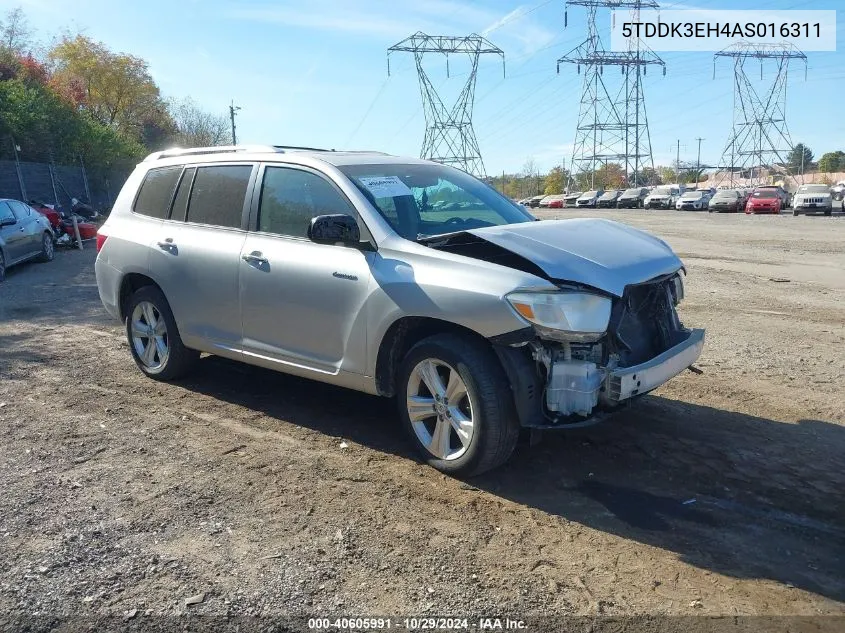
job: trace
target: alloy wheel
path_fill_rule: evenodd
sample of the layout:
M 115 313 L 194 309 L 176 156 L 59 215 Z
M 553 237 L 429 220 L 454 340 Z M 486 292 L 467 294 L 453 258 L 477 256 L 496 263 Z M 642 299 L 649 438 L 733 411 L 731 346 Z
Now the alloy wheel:
M 409 376 L 406 393 L 406 404 L 408 415 L 417 438 L 424 447 L 436 458 L 446 460 L 458 459 L 467 451 L 472 441 L 475 429 L 473 417 L 473 408 L 466 385 L 456 369 L 440 360 L 428 358 L 418 363 Z
M 170 352 L 167 328 L 163 315 L 151 301 L 141 301 L 134 307 L 130 323 L 132 344 L 139 360 L 148 370 L 155 371 L 161 369 L 166 365 Z
M 42 239 L 44 256 L 48 260 L 52 260 L 54 256 L 54 247 L 52 239 L 45 233 Z

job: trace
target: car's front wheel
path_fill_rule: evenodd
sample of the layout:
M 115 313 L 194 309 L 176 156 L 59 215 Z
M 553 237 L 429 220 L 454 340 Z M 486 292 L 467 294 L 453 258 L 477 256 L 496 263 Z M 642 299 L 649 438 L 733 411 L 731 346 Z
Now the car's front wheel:
M 199 357 L 199 352 L 185 347 L 179 334 L 177 326 L 168 303 L 163 293 L 155 286 L 144 286 L 132 294 L 127 303 L 125 312 L 126 316 L 125 324 L 127 336 L 132 356 L 136 364 L 143 373 L 156 380 L 167 381 L 176 379 L 188 372 Z
M 0 250 L 0 283 L 4 281 L 5 277 L 5 272 L 6 268 L 5 261 L 2 250 Z
M 445 473 L 458 476 L 476 475 L 501 465 L 509 458 L 517 444 L 519 429 L 510 388 L 503 370 L 495 354 L 483 343 L 466 336 L 444 334 L 430 337 L 420 342 L 409 351 L 401 365 L 397 379 L 397 396 L 399 412 L 404 427 L 412 442 L 428 464 Z

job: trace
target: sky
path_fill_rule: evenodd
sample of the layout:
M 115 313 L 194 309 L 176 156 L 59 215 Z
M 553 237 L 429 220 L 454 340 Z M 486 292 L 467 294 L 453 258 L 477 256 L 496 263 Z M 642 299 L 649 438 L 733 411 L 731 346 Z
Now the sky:
M 542 170 L 570 162 L 583 79 L 570 64 L 556 72 L 556 60 L 586 39 L 584 8 L 571 7 L 564 27 L 565 0 L 16 0 L 0 0 L 0 11 L 22 6 L 39 39 L 48 40 L 70 27 L 103 42 L 112 49 L 145 58 L 165 97 L 191 97 L 208 110 L 228 115 L 230 102 L 240 107 L 236 117 L 238 142 L 296 145 L 342 149 L 366 149 L 411 156 L 419 155 L 425 128 L 416 68 L 410 54 L 393 53 L 388 77 L 387 49 L 419 30 L 432 35 L 482 34 L 505 52 L 506 75 L 498 56 L 483 56 L 478 71 L 473 124 L 488 174 L 518 173 L 530 158 Z M 650 72 L 645 80 L 646 102 L 655 165 L 673 164 L 679 140 L 681 160 L 696 161 L 700 137 L 702 163 L 717 164 L 730 134 L 733 110 L 733 73 L 729 59 L 715 64 L 712 53 L 662 53 L 668 73 Z M 807 78 L 802 64 L 791 66 L 786 111 L 792 140 L 807 144 L 817 155 L 845 148 L 845 2 L 841 0 L 687 0 L 686 4 L 665 1 L 662 8 L 803 9 L 839 9 L 837 16 L 837 52 L 808 53 Z M 448 78 L 444 56 L 429 57 L 424 67 L 446 102 L 458 95 L 467 77 L 468 62 L 452 56 Z M 609 11 L 598 17 L 609 47 Z M 773 79 L 774 65 L 764 66 L 764 81 Z

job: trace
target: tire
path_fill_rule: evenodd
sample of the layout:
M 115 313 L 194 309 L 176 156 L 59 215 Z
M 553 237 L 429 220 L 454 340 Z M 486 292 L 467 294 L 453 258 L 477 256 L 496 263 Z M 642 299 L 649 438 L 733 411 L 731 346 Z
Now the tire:
M 125 328 L 128 342 L 133 359 L 140 370 L 149 377 L 161 381 L 171 381 L 183 376 L 190 370 L 199 358 L 199 352 L 185 347 L 179 335 L 178 329 L 167 300 L 161 290 L 154 286 L 144 286 L 133 293 L 127 301 L 125 313 Z M 152 337 L 144 336 L 144 329 L 156 334 Z M 150 321 L 154 326 L 149 330 Z
M 0 283 L 4 282 L 6 268 L 5 263 L 5 259 L 1 248 L 0 250 Z
M 37 260 L 43 263 L 47 263 L 53 261 L 55 253 L 55 248 L 52 236 L 45 231 L 42 235 L 42 250 Z
M 826 216 L 831 216 L 832 214 L 832 207 L 825 209 L 824 214 Z
M 799 213 L 798 209 L 793 208 L 792 211 L 793 216 L 798 216 L 799 214 Z
M 400 366 L 397 377 L 397 403 L 402 426 L 425 462 L 437 470 L 452 476 L 473 476 L 492 469 L 507 461 L 517 444 L 520 428 L 516 415 L 511 389 L 499 360 L 487 345 L 466 336 L 442 333 L 420 341 L 407 354 Z M 437 400 L 429 387 L 432 369 L 439 383 Z M 449 391 L 456 394 L 457 403 L 448 401 Z M 446 430 L 445 442 L 437 443 L 444 435 L 437 433 L 440 428 Z M 413 422 L 410 409 L 415 406 L 418 412 Z

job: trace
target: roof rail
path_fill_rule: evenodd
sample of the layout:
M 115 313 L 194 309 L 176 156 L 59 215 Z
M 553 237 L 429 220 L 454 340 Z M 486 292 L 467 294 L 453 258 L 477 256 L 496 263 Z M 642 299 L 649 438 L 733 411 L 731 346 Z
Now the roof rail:
M 329 152 L 335 152 L 335 149 L 329 149 L 319 148 L 300 146 L 274 145 L 273 147 L 279 150 L 291 150 L 306 151 Z
M 283 153 L 284 149 L 278 146 L 264 145 L 229 145 L 227 146 L 197 147 L 195 148 L 173 148 L 152 153 L 145 158 L 143 162 L 148 162 L 170 157 L 208 154 L 217 153 L 251 152 L 266 153 Z

